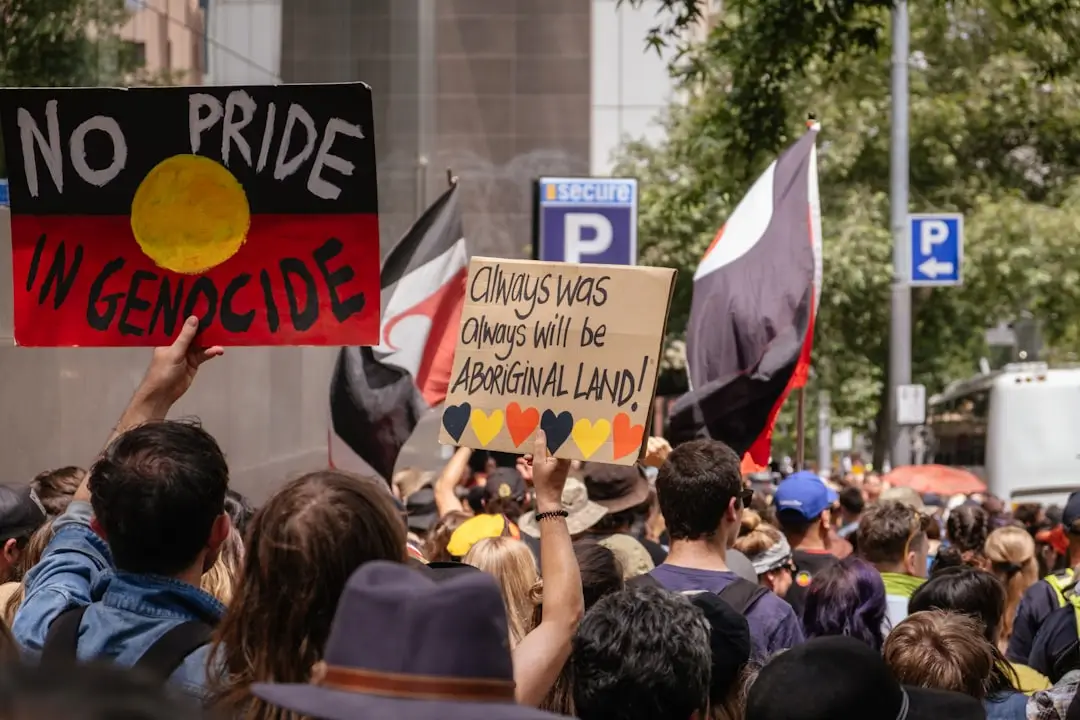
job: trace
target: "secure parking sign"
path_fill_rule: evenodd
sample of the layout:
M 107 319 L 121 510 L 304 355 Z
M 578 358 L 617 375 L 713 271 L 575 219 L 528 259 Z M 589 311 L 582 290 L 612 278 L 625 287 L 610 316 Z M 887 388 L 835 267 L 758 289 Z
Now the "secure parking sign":
M 562 261 L 580 263 L 635 265 L 637 258 L 636 230 L 637 220 L 637 180 L 624 178 L 542 178 L 537 182 L 534 212 L 534 257 L 542 261 Z

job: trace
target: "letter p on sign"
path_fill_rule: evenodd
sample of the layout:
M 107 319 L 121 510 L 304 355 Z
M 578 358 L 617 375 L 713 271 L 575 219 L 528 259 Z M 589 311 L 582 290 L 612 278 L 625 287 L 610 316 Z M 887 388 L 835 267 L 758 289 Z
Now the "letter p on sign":
M 949 228 L 946 222 L 939 220 L 925 220 L 921 223 L 920 234 L 920 249 L 923 256 L 932 256 L 934 246 L 944 243 L 949 238 Z
M 597 255 L 607 251 L 611 247 L 613 239 L 613 228 L 611 223 L 604 215 L 597 213 L 568 213 L 564 219 L 565 262 L 580 263 L 583 255 Z

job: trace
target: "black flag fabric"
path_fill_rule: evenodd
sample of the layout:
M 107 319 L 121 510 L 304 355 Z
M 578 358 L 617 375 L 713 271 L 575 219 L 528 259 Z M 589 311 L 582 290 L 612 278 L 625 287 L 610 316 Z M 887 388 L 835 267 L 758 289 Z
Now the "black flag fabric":
M 772 425 L 791 388 L 804 385 L 809 367 L 813 328 L 821 284 L 821 234 L 816 162 L 816 125 L 770 165 L 751 188 L 712 242 L 695 273 L 691 314 L 687 332 L 687 360 L 691 389 L 672 407 L 667 436 L 676 443 L 701 436 L 722 440 L 757 468 L 769 462 Z
M 415 223 L 384 260 L 381 273 L 382 314 L 378 347 L 345 347 L 340 351 L 330 387 L 330 463 L 337 468 L 366 472 L 359 460 L 390 482 L 398 455 L 423 415 L 446 398 L 467 279 L 467 255 L 456 181 Z

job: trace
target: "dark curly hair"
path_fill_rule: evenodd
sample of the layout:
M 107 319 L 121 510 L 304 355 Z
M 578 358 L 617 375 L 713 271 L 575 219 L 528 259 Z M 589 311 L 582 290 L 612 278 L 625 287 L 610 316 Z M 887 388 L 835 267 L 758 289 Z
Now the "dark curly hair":
M 584 617 L 573 641 L 573 655 L 575 667 L 573 697 L 577 716 L 582 720 L 666 720 L 670 718 L 687 718 L 708 708 L 712 662 L 709 625 L 702 613 L 684 596 L 653 587 L 641 587 L 615 592 L 600 599 Z

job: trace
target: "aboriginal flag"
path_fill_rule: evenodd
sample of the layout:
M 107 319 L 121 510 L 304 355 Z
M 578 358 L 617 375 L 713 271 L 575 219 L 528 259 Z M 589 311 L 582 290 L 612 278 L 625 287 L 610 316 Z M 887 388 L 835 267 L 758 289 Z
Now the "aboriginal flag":
M 371 90 L 359 84 L 113 89 L 0 89 L 0 121 L 10 178 L 14 283 L 14 334 L 18 344 L 36 346 L 160 345 L 170 343 L 185 316 L 198 315 L 204 344 L 241 345 L 340 345 L 378 342 L 379 315 L 378 219 Z
M 446 399 L 464 299 L 467 274 L 467 255 L 456 183 L 429 208 L 392 250 L 381 268 L 383 314 L 379 346 L 342 348 L 331 384 L 330 402 L 332 426 L 330 455 L 333 466 L 361 470 L 355 461 L 359 458 L 390 482 L 398 455 L 424 413 Z
M 804 386 L 808 375 L 813 329 L 821 286 L 821 233 L 816 161 L 816 124 L 760 176 L 712 242 L 695 273 L 692 307 L 687 336 L 687 359 L 692 389 L 672 407 L 668 436 L 675 442 L 705 436 L 723 441 L 758 468 L 769 463 L 773 422 L 791 388 Z

